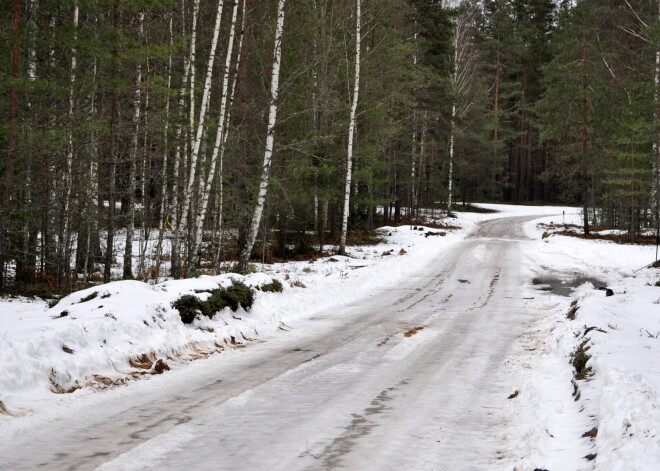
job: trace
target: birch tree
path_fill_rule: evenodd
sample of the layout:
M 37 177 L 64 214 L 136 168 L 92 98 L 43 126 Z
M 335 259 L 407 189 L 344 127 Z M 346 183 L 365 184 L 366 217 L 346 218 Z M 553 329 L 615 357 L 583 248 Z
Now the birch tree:
M 201 200 L 196 217 L 191 256 L 191 267 L 197 267 L 199 260 L 199 251 L 202 240 L 204 221 L 205 221 L 211 189 L 213 181 L 216 176 L 216 168 L 220 154 L 224 152 L 224 145 L 226 141 L 228 114 L 230 72 L 231 68 L 233 49 L 236 32 L 237 17 L 239 9 L 238 3 L 233 9 L 229 38 L 226 53 L 226 57 L 222 79 L 222 88 L 221 101 L 215 140 L 208 173 L 200 195 Z
M 137 163 L 139 132 L 140 128 L 141 100 L 142 74 L 142 62 L 138 60 L 135 79 L 133 106 L 133 135 L 131 144 L 129 168 L 127 199 L 128 205 L 127 211 L 128 215 L 128 222 L 126 228 L 126 242 L 124 255 L 123 274 L 123 279 L 133 279 L 132 262 L 133 242 L 135 226 L 135 199 L 136 185 Z M 138 15 L 138 27 L 139 43 L 138 48 L 141 44 L 144 30 L 144 12 L 140 11 Z
M 286 0 L 278 0 L 277 21 L 276 26 L 272 68 L 272 72 L 266 143 L 262 167 L 258 196 L 248 233 L 247 241 L 240 254 L 237 269 L 237 273 L 246 274 L 250 256 L 256 240 L 265 204 L 270 176 L 270 170 L 274 145 L 275 129 L 278 106 L 279 84 L 282 49 L 282 42 L 284 25 Z
M 197 127 L 194 136 L 190 161 L 190 169 L 186 186 L 184 190 L 182 213 L 181 217 L 177 225 L 177 241 L 180 245 L 181 239 L 181 232 L 187 229 L 189 215 L 196 178 L 198 162 L 205 128 L 204 124 L 210 100 L 215 59 L 223 12 L 224 0 L 218 0 L 216 18 L 207 66 L 207 70 L 197 123 Z M 191 74 L 196 64 L 192 63 L 193 57 L 191 57 Z
M 452 96 L 452 103 L 450 119 L 449 142 L 449 158 L 447 212 L 451 214 L 453 199 L 454 165 L 455 157 L 455 145 L 456 137 L 462 130 L 460 126 L 462 121 L 477 102 L 479 92 L 475 84 L 475 79 L 477 74 L 479 55 L 473 44 L 473 22 L 476 10 L 470 7 L 456 17 L 453 43 L 454 49 L 453 68 L 450 78 L 450 84 Z
M 356 115 L 359 96 L 361 58 L 361 36 L 362 32 L 361 17 L 361 0 L 356 0 L 356 16 L 355 39 L 355 65 L 353 91 L 349 121 L 347 150 L 346 173 L 344 192 L 344 199 L 342 217 L 342 225 L 340 238 L 339 253 L 343 254 L 345 253 L 350 205 L 351 182 L 352 176 L 352 161 L 353 155 L 354 137 L 356 129 Z

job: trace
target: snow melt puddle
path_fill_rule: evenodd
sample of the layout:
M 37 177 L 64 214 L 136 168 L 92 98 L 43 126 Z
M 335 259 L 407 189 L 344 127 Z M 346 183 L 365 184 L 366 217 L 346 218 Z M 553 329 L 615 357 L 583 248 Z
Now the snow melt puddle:
M 567 297 L 573 295 L 574 289 L 585 283 L 590 283 L 596 288 L 606 288 L 606 283 L 598 278 L 582 276 L 564 277 L 541 276 L 533 279 L 532 284 L 536 286 L 539 290 L 552 292 L 554 294 Z

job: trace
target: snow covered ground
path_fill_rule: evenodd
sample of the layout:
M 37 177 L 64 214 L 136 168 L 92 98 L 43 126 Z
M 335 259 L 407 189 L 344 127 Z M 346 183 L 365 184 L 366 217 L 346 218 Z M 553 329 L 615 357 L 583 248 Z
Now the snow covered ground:
M 656 470 L 660 459 L 660 288 L 654 285 L 660 280 L 660 270 L 644 267 L 655 259 L 655 246 L 622 245 L 600 240 L 586 240 L 554 235 L 542 240 L 546 228 L 538 223 L 561 222 L 555 217 L 529 222 L 526 228 L 528 235 L 537 241 L 528 256 L 537 280 L 570 283 L 576 279 L 591 278 L 595 280 L 581 284 L 568 298 L 549 293 L 541 297 L 538 308 L 546 311 L 530 326 L 518 345 L 518 357 L 510 369 L 516 378 L 517 394 L 509 403 L 511 414 L 518 416 L 517 429 L 509 432 L 518 438 L 519 471 L 536 469 L 561 470 Z M 581 346 L 588 359 L 581 376 L 572 365 L 575 354 Z M 565 223 L 580 224 L 579 215 L 573 211 Z M 606 291 L 593 288 L 611 288 L 614 296 L 606 296 Z
M 439 254 L 448 253 L 475 229 L 477 222 L 511 215 L 551 215 L 525 226 L 531 240 L 521 244 L 529 284 L 521 288 L 530 299 L 529 307 L 537 312 L 536 319 L 521 338 L 510 364 L 512 398 L 505 401 L 513 420 L 503 432 L 518 471 L 539 469 L 558 470 L 648 470 L 660 461 L 659 414 L 660 368 L 657 355 L 660 339 L 660 289 L 652 285 L 660 278 L 658 269 L 637 270 L 654 259 L 654 248 L 629 246 L 557 236 L 542 239 L 544 228 L 536 226 L 539 221 L 560 223 L 565 210 L 567 223 L 579 221 L 578 212 L 572 208 L 483 205 L 501 211 L 493 214 L 459 213 L 457 220 L 446 221 L 462 227 L 443 236 L 424 236 L 439 229 L 412 230 L 409 226 L 380 228 L 385 244 L 350 248 L 350 257 L 333 256 L 307 262 L 257 266 L 258 272 L 244 277 L 232 274 L 151 284 L 123 280 L 74 293 L 50 309 L 42 302 L 14 299 L 0 300 L 0 402 L 0 439 L 10 440 L 24 421 L 43 415 L 60 402 L 94 394 L 100 390 L 137 379 L 150 380 L 154 362 L 161 358 L 173 369 L 184 368 L 188 361 L 218 352 L 232 362 L 231 350 L 271 338 L 322 311 L 347 307 L 376 290 L 387 289 L 412 276 Z M 257 287 L 277 279 L 284 285 L 284 293 L 258 293 L 250 312 L 225 310 L 212 320 L 202 319 L 185 326 L 170 304 L 182 295 L 230 284 L 233 278 Z M 531 280 L 567 280 L 571 275 L 598 279 L 615 291 L 611 298 L 585 284 L 569 297 L 543 292 Z M 585 379 L 575 380 L 570 355 L 587 340 L 590 370 Z M 574 298 L 579 308 L 573 321 L 565 317 Z
M 335 256 L 318 259 L 315 263 L 301 262 L 256 266 L 259 272 L 245 276 L 231 274 L 167 281 L 154 285 L 133 281 L 118 281 L 75 292 L 49 309 L 45 302 L 22 299 L 0 299 L 0 400 L 8 412 L 16 416 L 34 413 L 53 400 L 53 392 L 73 391 L 77 394 L 88 394 L 90 385 L 93 389 L 103 388 L 108 383 L 121 383 L 145 372 L 132 366 L 137 358 L 164 359 L 170 363 L 174 360 L 181 363 L 224 348 L 230 349 L 254 339 L 265 339 L 299 318 L 310 317 L 329 306 L 340 308 L 363 296 L 370 290 L 390 286 L 417 270 L 431 255 L 450 248 L 452 244 L 463 239 L 477 221 L 497 214 L 481 215 L 467 212 L 458 220 L 463 229 L 440 236 L 425 237 L 426 231 L 414 231 L 408 226 L 378 230 L 387 242 L 375 246 L 349 247 L 349 257 Z M 284 293 L 257 293 L 256 301 L 249 313 L 226 310 L 211 319 L 202 318 L 189 327 L 183 324 L 171 303 L 183 295 L 230 284 L 234 278 L 256 288 L 277 278 L 284 286 Z M 0 422 L 8 419 L 0 414 Z

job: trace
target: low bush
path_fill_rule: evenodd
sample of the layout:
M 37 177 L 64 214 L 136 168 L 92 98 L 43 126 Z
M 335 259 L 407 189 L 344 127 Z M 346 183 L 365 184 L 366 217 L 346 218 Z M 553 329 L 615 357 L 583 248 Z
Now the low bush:
M 280 293 L 283 291 L 283 287 L 282 283 L 278 280 L 277 279 L 273 279 L 271 283 L 265 284 L 260 286 L 259 289 L 264 292 L 275 292 Z M 312 270 L 307 269 L 310 271 Z
M 572 356 L 572 366 L 574 367 L 575 371 L 574 375 L 577 380 L 585 379 L 591 372 L 591 368 L 586 366 L 587 362 L 592 357 L 586 353 L 590 349 L 587 345 L 588 340 L 586 340 L 578 347 L 576 349 Z
M 211 290 L 200 290 L 195 292 L 200 293 L 210 293 L 210 296 L 204 301 L 193 295 L 185 295 L 176 300 L 171 306 L 178 310 L 183 323 L 190 324 L 200 314 L 213 319 L 215 314 L 228 307 L 233 311 L 237 310 L 239 306 L 246 310 L 250 309 L 254 301 L 254 290 L 250 287 L 239 281 L 232 280 L 232 285 L 226 288 L 219 288 Z
M 194 295 L 183 295 L 172 304 L 172 307 L 178 310 L 183 323 L 187 324 L 191 324 L 197 316 L 199 314 L 205 314 L 204 309 L 205 302 L 202 301 Z
M 87 296 L 80 299 L 79 303 L 83 303 L 91 300 L 97 297 L 99 292 L 95 291 L 93 292 Z
M 243 309 L 248 310 L 251 308 L 254 301 L 254 290 L 250 287 L 239 281 L 233 281 L 231 286 L 226 289 L 227 293 L 226 298 L 230 307 L 234 311 L 238 309 L 239 304 Z

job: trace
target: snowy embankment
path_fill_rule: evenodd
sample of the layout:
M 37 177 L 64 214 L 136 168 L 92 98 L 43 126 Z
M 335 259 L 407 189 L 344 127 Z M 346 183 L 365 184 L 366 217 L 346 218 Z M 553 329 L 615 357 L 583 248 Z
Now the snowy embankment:
M 447 219 L 445 223 L 462 227 L 443 235 L 425 236 L 445 230 L 427 228 L 415 230 L 408 226 L 380 228 L 378 232 L 386 242 L 377 245 L 349 247 L 349 257 L 335 255 L 310 262 L 294 262 L 271 265 L 255 265 L 258 272 L 245 276 L 228 274 L 183 280 L 170 280 L 154 285 L 133 281 L 117 281 L 73 293 L 49 309 L 45 302 L 20 299 L 0 299 L 0 421 L 16 416 L 36 413 L 56 399 L 58 393 L 84 394 L 163 371 L 155 362 L 162 360 L 170 367 L 179 367 L 187 361 L 226 349 L 239 348 L 254 340 L 264 340 L 282 330 L 287 330 L 299 319 L 307 318 L 324 309 L 340 309 L 376 291 L 394 285 L 464 238 L 479 220 L 501 216 L 497 214 L 461 213 L 457 219 Z M 184 325 L 172 303 L 183 295 L 192 294 L 202 298 L 209 295 L 195 292 L 230 285 L 234 278 L 256 288 L 277 279 L 285 286 L 283 293 L 256 292 L 256 299 L 249 312 L 224 309 L 212 319 L 202 318 L 189 325 Z
M 547 227 L 537 226 L 539 222 L 550 223 L 551 217 L 527 224 L 527 234 L 535 240 L 528 265 L 536 276 L 568 280 L 572 277 L 597 279 L 581 285 L 567 297 L 548 294 L 538 297 L 536 307 L 542 313 L 521 339 L 518 346 L 518 360 L 512 367 L 518 389 L 508 403 L 518 429 L 512 433 L 518 471 L 546 470 L 608 470 L 645 471 L 656 468 L 660 460 L 660 310 L 660 269 L 642 268 L 655 259 L 655 247 L 623 245 L 601 240 L 587 240 L 555 235 L 542 239 Z M 576 212 L 565 221 L 579 224 Z M 614 294 L 597 289 L 607 286 Z

